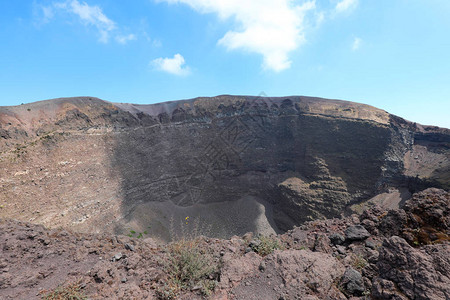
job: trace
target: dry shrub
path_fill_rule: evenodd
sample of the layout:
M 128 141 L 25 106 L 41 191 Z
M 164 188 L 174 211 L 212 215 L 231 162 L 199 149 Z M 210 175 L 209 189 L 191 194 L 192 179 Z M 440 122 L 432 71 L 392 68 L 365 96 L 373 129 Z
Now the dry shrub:
M 43 291 L 44 295 L 42 297 L 43 300 L 86 300 L 88 299 L 81 290 L 82 289 L 80 283 L 81 282 L 76 282 L 63 286 L 59 286 L 53 290 L 48 292 L 47 291 Z
M 168 244 L 168 260 L 165 266 L 167 277 L 163 287 L 157 290 L 160 299 L 175 299 L 182 291 L 197 290 L 201 292 L 205 295 L 211 294 L 217 283 L 218 274 L 219 268 L 218 263 L 214 262 L 212 255 L 208 251 L 208 249 L 203 249 L 200 245 L 200 239 L 182 240 Z

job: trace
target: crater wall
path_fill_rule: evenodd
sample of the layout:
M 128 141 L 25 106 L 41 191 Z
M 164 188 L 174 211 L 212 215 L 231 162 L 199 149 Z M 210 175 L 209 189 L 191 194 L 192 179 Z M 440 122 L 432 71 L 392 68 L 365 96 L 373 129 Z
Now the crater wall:
M 449 188 L 450 130 L 411 123 L 372 106 L 344 101 L 295 96 L 278 98 L 234 96 L 219 96 L 211 98 L 200 98 L 147 105 L 113 103 L 90 97 L 56 99 L 14 107 L 0 107 L 0 162 L 1 166 L 0 215 L 41 223 L 47 226 L 61 226 L 83 231 L 126 233 L 140 232 L 167 240 L 179 235 L 200 234 L 225 237 L 250 231 L 264 233 L 283 232 L 307 220 L 340 216 L 352 205 L 362 203 L 391 189 L 405 188 L 414 191 L 431 186 Z

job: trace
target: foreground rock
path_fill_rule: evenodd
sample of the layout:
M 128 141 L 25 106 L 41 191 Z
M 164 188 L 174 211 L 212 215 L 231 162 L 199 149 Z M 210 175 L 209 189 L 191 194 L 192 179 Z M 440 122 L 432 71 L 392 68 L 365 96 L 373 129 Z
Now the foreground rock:
M 443 221 L 448 215 L 450 193 L 440 190 L 430 189 L 415 195 L 405 203 L 405 210 L 384 211 L 376 207 L 359 217 L 355 215 L 345 218 L 308 222 L 282 235 L 266 237 L 249 234 L 225 240 L 203 237 L 188 241 L 179 241 L 169 245 L 159 244 L 150 238 L 144 240 L 136 237 L 80 234 L 58 229 L 50 230 L 38 225 L 9 220 L 0 220 L 0 299 L 38 299 L 52 291 L 59 285 L 66 286 L 74 284 L 90 299 L 207 299 L 227 300 L 270 299 L 367 299 L 368 295 L 375 299 L 450 299 L 450 242 L 445 238 L 423 240 L 423 244 L 408 241 L 387 229 L 397 224 L 396 233 L 413 231 L 418 223 L 406 222 L 392 218 L 392 216 L 429 216 Z M 431 223 L 426 225 L 433 232 L 449 233 L 445 224 Z M 172 267 L 174 262 L 190 261 L 189 268 L 185 269 L 182 263 L 175 265 L 188 273 L 176 273 Z M 344 239 L 344 232 L 359 232 L 358 238 Z M 436 209 L 429 210 L 423 203 L 432 203 Z M 361 226 L 366 226 L 371 234 L 369 238 Z M 177 275 L 181 285 L 174 281 L 174 271 Z M 193 265 L 195 272 L 188 271 Z
M 379 270 L 379 277 L 374 279 L 375 285 L 372 294 L 380 299 L 391 299 L 393 293 L 397 293 L 398 297 L 404 296 L 405 299 L 450 299 L 450 244 L 427 245 L 419 249 L 415 249 L 408 244 L 405 240 L 397 236 L 393 236 L 383 242 L 377 266 Z M 388 288 L 386 292 L 386 286 L 390 287 L 396 286 L 398 291 Z

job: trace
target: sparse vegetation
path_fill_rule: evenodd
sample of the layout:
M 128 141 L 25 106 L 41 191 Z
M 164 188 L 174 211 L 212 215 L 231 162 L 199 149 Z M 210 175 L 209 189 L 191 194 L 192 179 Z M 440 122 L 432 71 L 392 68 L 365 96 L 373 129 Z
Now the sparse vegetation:
M 358 270 L 361 270 L 365 268 L 368 264 L 367 260 L 364 259 L 362 255 L 358 254 L 352 254 L 352 258 L 351 263 L 352 267 L 353 267 Z
M 251 246 L 252 250 L 262 256 L 266 256 L 274 252 L 274 250 L 282 248 L 280 243 L 276 238 L 269 236 L 259 235 L 257 238 L 256 243 L 252 243 Z
M 165 266 L 167 277 L 163 287 L 157 290 L 160 299 L 175 299 L 183 291 L 196 290 L 200 291 L 203 295 L 210 295 L 217 285 L 217 280 L 219 267 L 218 263 L 214 262 L 212 256 L 207 249 L 200 248 L 200 239 L 182 240 L 173 243 L 168 246 L 168 253 L 169 259 Z
M 46 134 L 42 136 L 41 135 L 40 140 L 43 140 L 47 141 L 52 139 L 52 135 L 51 137 L 50 134 Z
M 81 282 L 76 282 L 63 286 L 59 286 L 53 290 L 49 292 L 43 291 L 44 295 L 42 297 L 43 300 L 86 300 L 89 298 L 80 290 L 82 289 L 80 283 Z
M 148 232 L 147 231 L 141 232 L 136 232 L 135 230 L 131 230 L 129 231 L 130 233 L 126 235 L 130 237 L 135 237 L 139 239 L 143 238 L 144 236 L 144 234 L 148 234 Z

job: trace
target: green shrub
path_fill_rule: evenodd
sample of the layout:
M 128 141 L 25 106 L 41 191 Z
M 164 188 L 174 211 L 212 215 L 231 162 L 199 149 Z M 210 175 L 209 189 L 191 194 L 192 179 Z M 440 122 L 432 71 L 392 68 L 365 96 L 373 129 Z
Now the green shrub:
M 139 239 L 140 239 L 144 238 L 144 234 L 148 234 L 148 232 L 147 231 L 141 232 L 137 232 L 134 230 L 130 229 L 129 234 L 126 235 L 130 237 L 135 237 Z
M 257 238 L 256 242 L 252 243 L 250 245 L 253 251 L 257 253 L 262 256 L 266 256 L 274 252 L 274 250 L 282 248 L 280 243 L 276 238 L 269 236 L 259 235 Z

